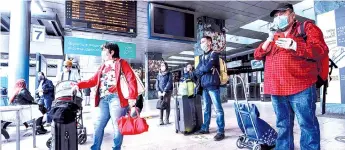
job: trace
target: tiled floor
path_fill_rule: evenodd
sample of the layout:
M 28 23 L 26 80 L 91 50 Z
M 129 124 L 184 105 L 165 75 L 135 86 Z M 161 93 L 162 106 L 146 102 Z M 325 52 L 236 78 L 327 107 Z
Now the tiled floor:
M 242 134 L 238 127 L 234 112 L 233 102 L 229 100 L 229 103 L 224 104 L 226 127 L 226 139 L 219 142 L 212 141 L 216 130 L 215 118 L 212 119 L 211 126 L 211 130 L 212 134 L 203 136 L 194 136 L 196 135 L 186 136 L 175 133 L 175 128 L 174 124 L 163 126 L 158 126 L 158 111 L 151 109 L 155 103 L 153 100 L 145 105 L 147 111 L 143 112 L 143 116 L 153 116 L 147 119 L 150 126 L 149 132 L 139 135 L 131 136 L 127 136 L 124 138 L 123 149 L 126 150 L 210 150 L 208 149 L 217 150 L 237 150 L 236 143 L 238 136 Z M 328 118 L 320 116 L 319 119 L 321 131 L 321 145 L 323 150 L 345 150 L 345 143 L 342 143 L 335 140 L 335 137 L 342 135 L 345 136 L 345 120 L 341 119 Z M 86 108 L 87 110 L 84 115 L 85 124 L 88 130 L 88 139 L 87 143 L 83 145 L 79 145 L 79 149 L 84 150 L 89 149 L 92 143 L 93 123 L 92 115 L 95 114 L 94 108 Z M 275 116 L 270 102 L 254 102 L 258 107 L 262 118 L 274 127 L 275 125 Z M 112 144 L 112 131 L 111 124 L 108 124 L 105 130 L 105 136 L 103 142 L 102 150 L 111 150 Z M 12 135 L 11 139 L 3 145 L 3 150 L 15 150 L 15 141 L 14 128 L 9 129 Z M 37 148 L 35 149 L 43 150 L 47 149 L 45 143 L 49 136 L 49 134 L 44 135 L 39 135 L 37 138 Z M 22 140 L 21 149 L 28 150 L 32 145 L 31 137 L 24 137 Z M 297 121 L 295 121 L 295 148 L 299 150 L 299 136 L 300 132 Z M 174 110 L 172 110 L 171 120 L 174 121 Z

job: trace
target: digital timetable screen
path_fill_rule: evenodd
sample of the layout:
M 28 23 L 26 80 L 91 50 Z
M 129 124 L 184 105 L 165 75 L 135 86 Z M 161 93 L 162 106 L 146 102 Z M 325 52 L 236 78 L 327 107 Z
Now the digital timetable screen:
M 84 1 L 76 0 L 68 1 L 66 3 L 66 26 L 72 29 L 76 30 L 94 32 L 102 33 L 119 35 L 128 36 L 136 36 L 137 31 L 136 19 L 137 21 L 137 13 L 136 9 L 137 5 L 136 1 L 121 1 L 99 0 L 95 1 L 89 0 L 82 0 Z

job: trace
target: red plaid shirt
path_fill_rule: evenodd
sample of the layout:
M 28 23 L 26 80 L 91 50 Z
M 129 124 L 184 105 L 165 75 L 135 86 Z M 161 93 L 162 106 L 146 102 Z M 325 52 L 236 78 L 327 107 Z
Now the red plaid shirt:
M 286 36 L 282 33 L 276 33 L 273 42 L 270 43 L 266 51 L 262 49 L 263 42 L 255 51 L 255 59 L 260 60 L 265 60 L 264 90 L 265 94 L 284 96 L 292 95 L 300 92 L 306 89 L 316 83 L 317 79 L 318 72 L 318 68 L 316 62 L 311 61 L 307 61 L 307 59 L 312 59 L 318 61 L 323 56 L 328 55 L 328 48 L 324 40 L 322 32 L 317 26 L 312 23 L 307 23 L 305 26 L 305 32 L 307 36 L 306 43 L 302 37 L 297 37 L 298 33 L 297 29 L 299 28 L 300 22 L 296 22 L 293 28 L 290 33 Z M 297 43 L 297 47 L 296 51 L 287 49 L 280 48 L 276 46 L 274 41 L 280 38 L 291 38 Z

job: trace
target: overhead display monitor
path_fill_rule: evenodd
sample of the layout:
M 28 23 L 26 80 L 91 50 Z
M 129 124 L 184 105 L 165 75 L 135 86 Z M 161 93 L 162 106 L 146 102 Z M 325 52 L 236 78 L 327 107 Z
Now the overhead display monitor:
M 196 41 L 196 23 L 195 12 L 188 10 L 172 7 L 156 4 L 150 2 L 148 11 L 149 15 L 149 37 L 155 39 L 167 39 L 187 41 L 192 41 L 192 42 Z
M 79 30 L 81 31 L 94 32 L 126 36 L 135 37 L 137 34 L 137 1 L 119 1 L 99 0 L 95 1 L 87 0 L 82 1 L 76 0 L 68 0 L 65 5 L 66 17 L 66 26 L 74 30 Z

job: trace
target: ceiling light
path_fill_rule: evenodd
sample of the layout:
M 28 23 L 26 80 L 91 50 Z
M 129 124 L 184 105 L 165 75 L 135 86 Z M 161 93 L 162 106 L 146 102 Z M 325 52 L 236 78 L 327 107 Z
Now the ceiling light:
M 194 56 L 194 51 L 183 51 L 179 54 L 186 55 L 190 55 Z
M 177 64 L 185 64 L 189 62 L 181 61 L 165 61 L 166 63 Z
M 241 36 L 229 35 L 231 34 L 226 34 L 226 42 L 230 42 L 235 43 L 247 45 L 247 44 L 251 44 L 261 41 L 260 39 L 255 39 Z
M 297 15 L 310 19 L 315 20 L 315 12 L 313 8 L 314 8 L 314 0 L 306 0 L 302 1 L 298 3 L 293 5 L 294 11 Z
M 172 64 L 168 64 L 169 67 L 173 67 L 178 66 L 180 65 Z
M 239 28 L 255 31 L 260 32 L 269 33 L 268 27 L 269 23 L 269 22 L 262 20 L 256 20 L 241 27 Z
M 226 47 L 226 51 L 229 51 L 235 49 L 237 48 L 230 47 Z
M 187 57 L 176 56 L 172 56 L 168 58 L 171 59 L 175 59 L 184 60 L 188 60 L 193 61 L 194 59 L 195 58 Z

